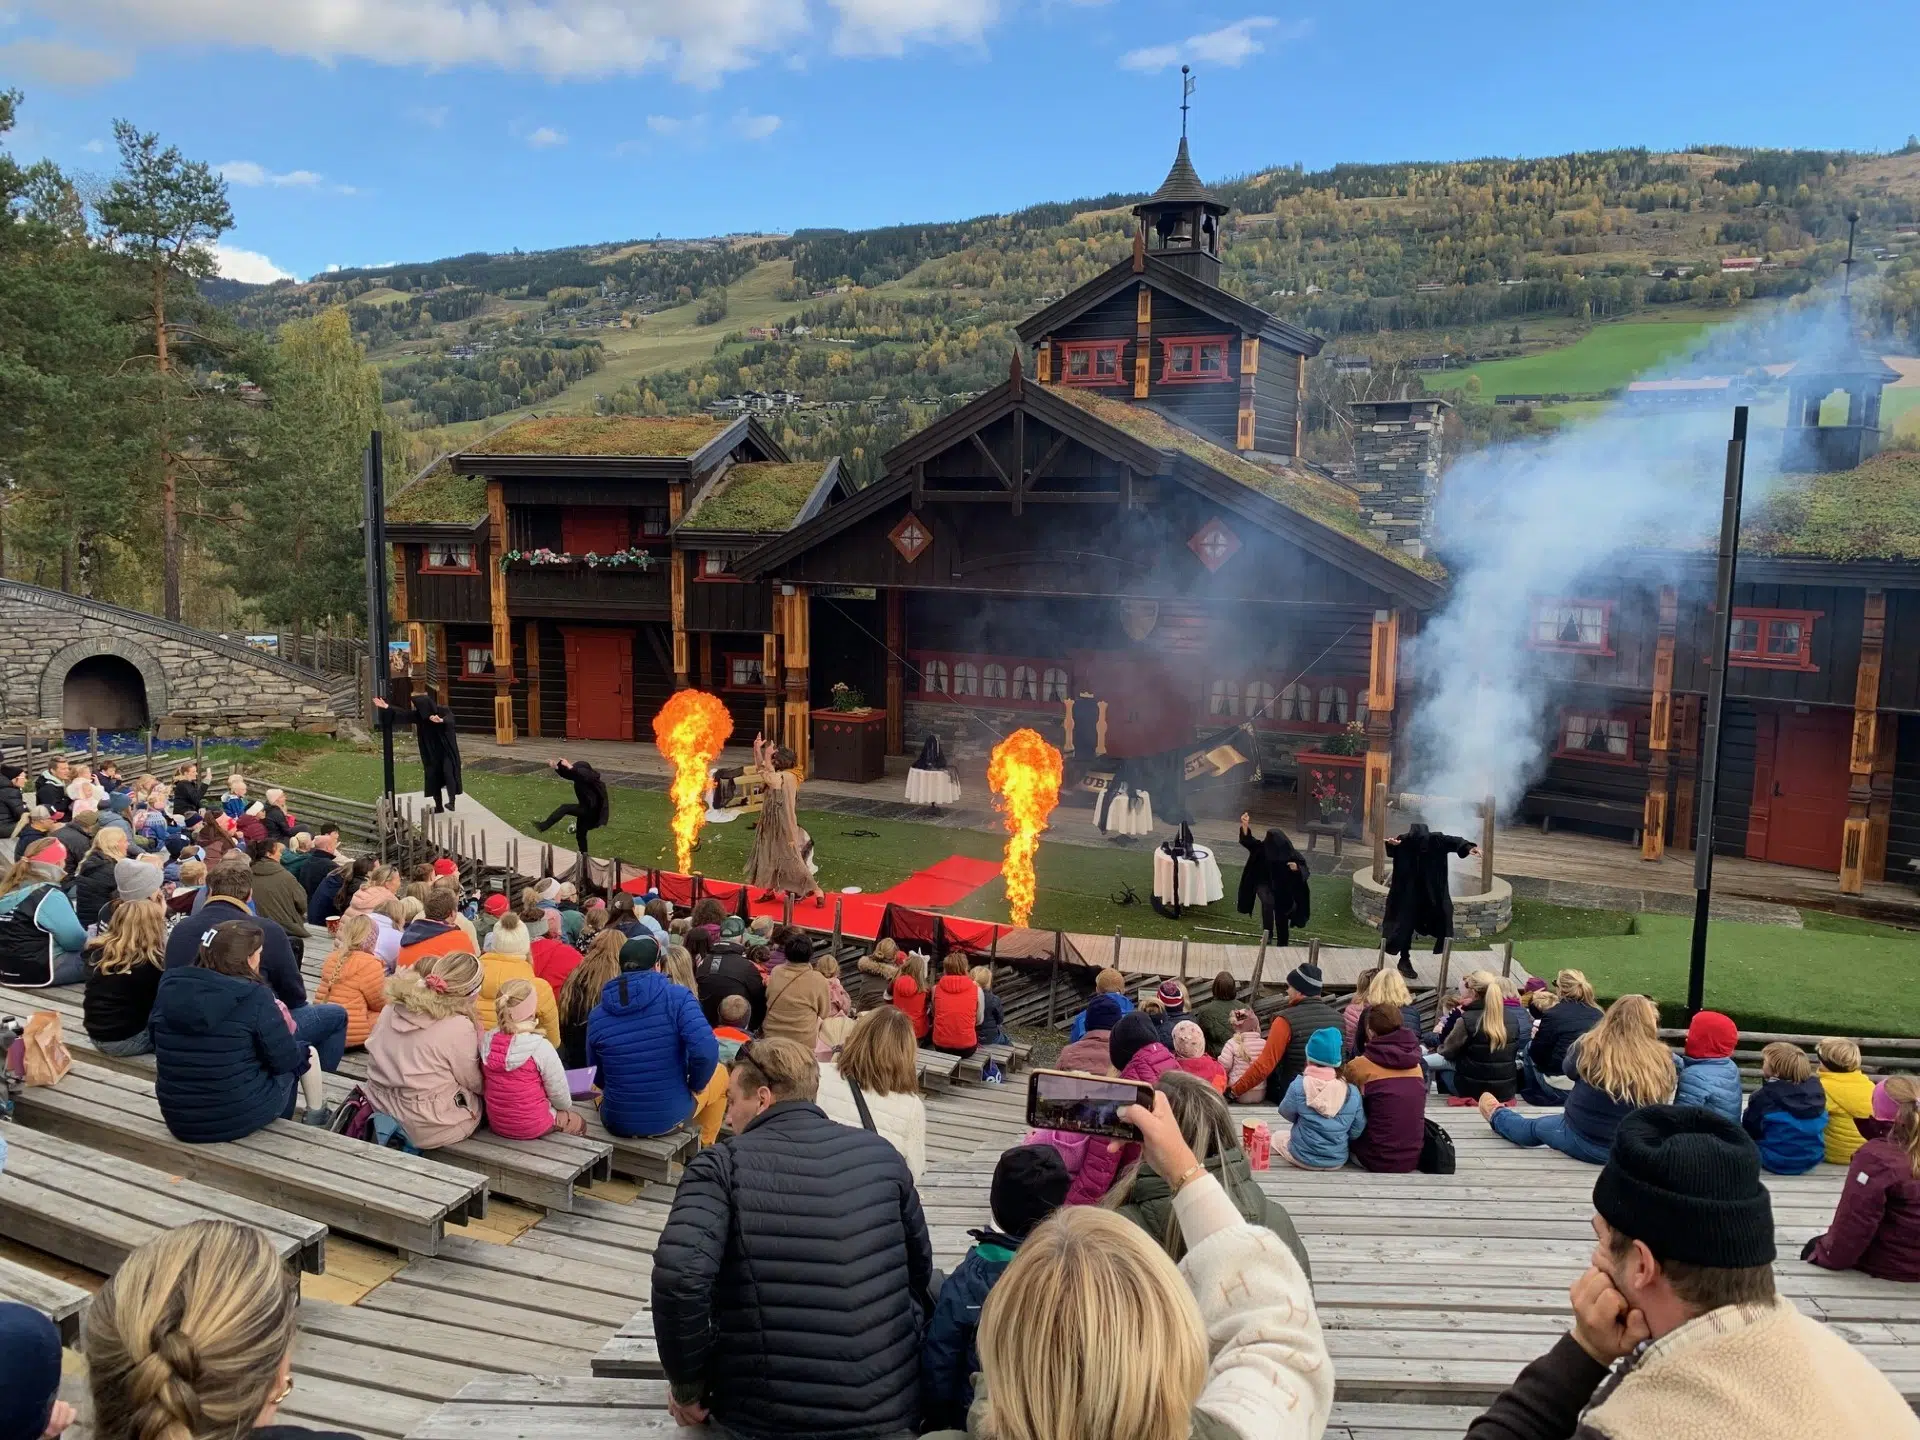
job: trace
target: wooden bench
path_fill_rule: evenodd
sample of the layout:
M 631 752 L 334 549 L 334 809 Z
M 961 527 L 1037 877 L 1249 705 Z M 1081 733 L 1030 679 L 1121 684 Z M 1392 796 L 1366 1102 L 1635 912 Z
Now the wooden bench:
M 637 1313 L 608 1340 L 592 1361 L 592 1373 L 597 1379 L 664 1379 L 664 1374 L 654 1333 L 653 1319 L 649 1310 Z
M 1635 845 L 1640 844 L 1644 821 L 1644 810 L 1640 803 L 1595 796 L 1569 794 L 1564 792 L 1533 789 L 1526 792 L 1522 806 L 1523 818 L 1539 820 L 1543 834 L 1549 833 L 1552 819 L 1568 819 L 1631 831 Z
M 423 1157 L 411 1156 L 286 1121 L 276 1121 L 242 1140 L 197 1145 L 177 1140 L 165 1126 L 149 1080 L 91 1064 L 83 1057 L 57 1086 L 25 1089 L 15 1103 L 18 1123 L 316 1220 L 334 1229 L 412 1254 L 432 1255 L 439 1249 L 446 1225 L 484 1216 L 489 1188 L 484 1177 Z
M 15 1126 L 10 1133 L 7 1169 L 0 1176 L 0 1234 L 101 1274 L 113 1274 L 131 1250 L 169 1229 L 204 1219 L 223 1219 L 254 1226 L 267 1234 L 284 1262 L 310 1273 L 324 1273 L 327 1227 L 319 1222 L 218 1190 L 180 1176 L 96 1151 L 44 1131 Z
M 92 1297 L 87 1290 L 4 1258 L 0 1258 L 0 1301 L 23 1304 L 46 1315 L 58 1328 L 63 1346 L 77 1346 L 83 1321 Z

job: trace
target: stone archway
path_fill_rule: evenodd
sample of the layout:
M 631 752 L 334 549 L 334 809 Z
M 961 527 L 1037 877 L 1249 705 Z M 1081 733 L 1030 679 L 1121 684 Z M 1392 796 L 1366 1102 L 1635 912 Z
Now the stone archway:
M 41 717 L 66 716 L 67 678 L 82 663 L 105 657 L 116 657 L 136 671 L 144 687 L 145 712 L 149 723 L 157 723 L 169 710 L 167 677 L 158 659 L 145 648 L 121 636 L 80 638 L 57 650 L 45 665 L 40 678 L 38 711 Z M 114 671 L 127 678 L 117 667 L 88 667 L 109 675 Z

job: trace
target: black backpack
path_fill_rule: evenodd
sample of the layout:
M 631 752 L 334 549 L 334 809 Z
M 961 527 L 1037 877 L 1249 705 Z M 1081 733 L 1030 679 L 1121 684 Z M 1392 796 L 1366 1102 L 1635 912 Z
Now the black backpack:
M 1456 1168 L 1455 1148 L 1448 1131 L 1431 1118 L 1424 1121 L 1424 1138 L 1417 1165 L 1420 1173 L 1447 1175 L 1455 1174 Z

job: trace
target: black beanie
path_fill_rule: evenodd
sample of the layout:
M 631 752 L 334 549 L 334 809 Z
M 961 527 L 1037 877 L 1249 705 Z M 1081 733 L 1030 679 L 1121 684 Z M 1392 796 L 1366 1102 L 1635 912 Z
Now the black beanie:
M 1323 992 L 1324 981 L 1321 969 L 1315 964 L 1308 962 L 1294 968 L 1287 977 L 1286 984 L 1304 996 L 1311 997 L 1318 996 Z
M 1644 1242 L 1657 1259 L 1720 1269 L 1744 1269 L 1772 1263 L 1776 1255 L 1770 1195 L 1761 1181 L 1757 1148 L 1740 1126 L 1703 1107 L 1660 1105 L 1635 1110 L 1622 1119 L 1593 1193 L 1594 1208 L 1612 1229 Z
M 1124 1071 L 1139 1051 L 1147 1045 L 1161 1042 L 1157 1026 L 1149 1016 L 1137 1010 L 1124 1015 L 1109 1033 L 1109 1060 L 1116 1071 Z
M 648 934 L 625 940 L 619 952 L 618 960 L 620 972 L 627 973 L 655 969 L 659 964 L 660 950 L 657 942 Z
M 1063 1204 L 1071 1182 L 1061 1154 L 1053 1145 L 1044 1142 L 1017 1146 L 1003 1153 L 996 1165 L 991 1183 L 990 1208 L 994 1226 L 1007 1235 L 1022 1240 L 1044 1219 Z

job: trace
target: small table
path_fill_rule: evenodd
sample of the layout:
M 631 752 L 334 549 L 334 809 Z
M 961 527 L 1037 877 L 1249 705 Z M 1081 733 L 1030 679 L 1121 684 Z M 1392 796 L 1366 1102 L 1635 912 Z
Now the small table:
M 1167 904 L 1206 905 L 1222 899 L 1224 894 L 1221 874 L 1211 849 L 1195 845 L 1192 858 L 1175 859 L 1163 846 L 1155 849 L 1153 859 L 1153 894 L 1155 899 Z M 1177 874 L 1178 893 L 1174 892 Z
M 935 770 L 912 767 L 908 773 L 905 796 L 909 803 L 933 806 L 950 805 L 958 801 L 961 794 L 959 783 L 950 770 Z
M 1150 794 L 1146 791 L 1134 790 L 1128 793 L 1113 795 L 1108 803 L 1103 830 L 1108 835 L 1137 835 L 1150 833 L 1154 828 Z

